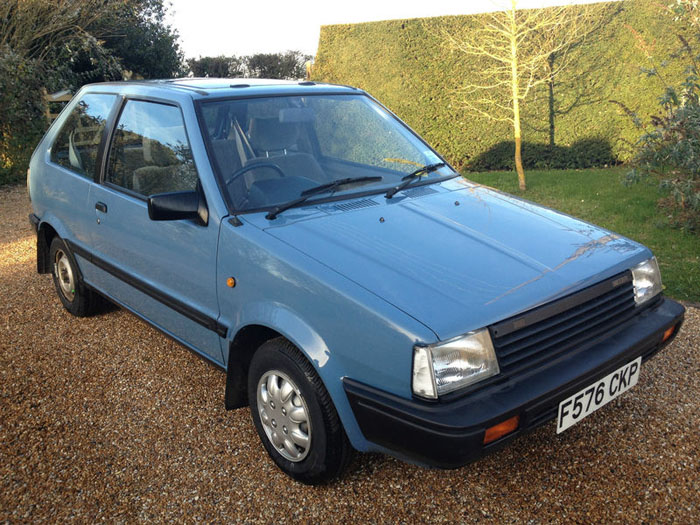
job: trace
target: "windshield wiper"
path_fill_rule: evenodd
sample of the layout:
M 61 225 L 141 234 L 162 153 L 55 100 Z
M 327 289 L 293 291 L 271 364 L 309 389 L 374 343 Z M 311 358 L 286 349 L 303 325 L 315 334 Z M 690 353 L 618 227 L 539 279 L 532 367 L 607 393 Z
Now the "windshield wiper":
M 299 197 L 286 203 L 279 205 L 265 216 L 269 220 L 275 219 L 278 215 L 284 211 L 299 205 L 304 202 L 312 196 L 324 193 L 332 193 L 342 186 L 347 185 L 361 184 L 381 181 L 383 177 L 377 176 L 365 176 L 361 177 L 353 177 L 341 179 L 307 189 L 301 192 Z
M 395 194 L 409 186 L 413 180 L 418 179 L 442 167 L 446 166 L 446 162 L 437 162 L 439 163 L 429 164 L 417 169 L 402 178 L 402 183 L 388 190 L 385 195 L 385 198 L 389 199 L 393 197 Z

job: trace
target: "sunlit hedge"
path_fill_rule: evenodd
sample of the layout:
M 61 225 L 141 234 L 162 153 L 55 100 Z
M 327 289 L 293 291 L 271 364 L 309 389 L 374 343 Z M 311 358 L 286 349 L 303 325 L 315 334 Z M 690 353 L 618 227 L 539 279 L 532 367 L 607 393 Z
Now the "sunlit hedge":
M 468 59 L 444 46 L 443 30 L 456 35 L 470 31 L 479 15 L 387 21 L 322 27 L 318 52 L 312 74 L 315 80 L 354 85 L 368 91 L 390 108 L 457 166 L 483 169 L 504 168 L 511 146 L 503 143 L 512 140 L 509 124 L 470 113 L 461 103 L 458 89 L 468 81 L 470 73 L 480 66 L 478 60 Z M 619 4 L 619 10 L 588 43 L 576 50 L 574 63 L 556 82 L 554 99 L 560 111 L 555 116 L 557 149 L 546 152 L 549 134 L 549 101 L 546 89 L 533 93 L 525 103 L 523 119 L 523 137 L 532 150 L 523 153 L 530 167 L 585 167 L 626 161 L 632 154 L 631 145 L 640 134 L 624 111 L 623 106 L 643 117 L 658 111 L 657 97 L 664 88 L 659 79 L 647 76 L 641 69 L 657 66 L 668 59 L 678 47 L 675 24 L 660 12 L 664 3 L 653 0 L 629 0 Z M 683 78 L 683 66 L 672 62 L 664 68 L 665 81 Z M 596 8 L 602 12 L 610 6 L 601 5 Z

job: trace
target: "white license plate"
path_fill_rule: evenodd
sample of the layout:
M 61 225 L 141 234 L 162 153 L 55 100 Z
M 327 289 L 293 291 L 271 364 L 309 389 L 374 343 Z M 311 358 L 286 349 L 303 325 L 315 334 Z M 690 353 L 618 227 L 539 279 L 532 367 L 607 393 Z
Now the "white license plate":
M 641 367 L 641 356 L 635 360 L 627 364 L 603 378 L 561 402 L 559 406 L 557 422 L 557 434 L 562 432 L 636 385 L 638 381 Z

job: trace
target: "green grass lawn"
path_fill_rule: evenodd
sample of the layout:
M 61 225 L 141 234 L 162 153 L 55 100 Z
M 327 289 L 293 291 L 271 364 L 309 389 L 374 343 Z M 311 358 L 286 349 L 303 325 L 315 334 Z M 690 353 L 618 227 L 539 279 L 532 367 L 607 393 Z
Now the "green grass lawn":
M 514 172 L 466 173 L 469 179 L 556 209 L 624 235 L 649 247 L 658 258 L 666 294 L 677 299 L 700 303 L 700 236 L 669 227 L 668 213 L 656 206 L 660 195 L 656 184 L 641 183 L 626 187 L 623 183 L 627 170 L 623 168 L 556 171 L 526 171 L 527 192 L 519 192 L 517 185 L 517 178 Z

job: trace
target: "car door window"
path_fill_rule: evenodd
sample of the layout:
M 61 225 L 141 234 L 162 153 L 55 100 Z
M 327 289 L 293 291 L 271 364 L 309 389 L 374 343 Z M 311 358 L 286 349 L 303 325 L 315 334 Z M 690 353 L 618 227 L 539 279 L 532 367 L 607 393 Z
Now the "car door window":
M 134 100 L 128 100 L 122 111 L 115 131 L 105 181 L 144 196 L 162 193 L 181 191 L 190 191 L 196 188 L 198 179 L 185 129 L 181 112 L 178 107 L 159 103 Z
M 51 161 L 80 175 L 93 178 L 95 174 L 98 147 L 100 143 L 108 116 L 117 98 L 116 95 L 106 94 L 86 94 L 79 101 L 66 120 L 56 137 L 51 149 Z

